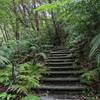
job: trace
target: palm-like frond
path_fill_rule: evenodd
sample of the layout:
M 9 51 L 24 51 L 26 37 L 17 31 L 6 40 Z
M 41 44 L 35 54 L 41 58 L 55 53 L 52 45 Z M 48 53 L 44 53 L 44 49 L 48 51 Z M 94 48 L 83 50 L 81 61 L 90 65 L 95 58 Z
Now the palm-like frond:
M 1 64 L 10 63 L 10 62 L 6 57 L 0 56 L 0 62 Z
M 99 34 L 95 36 L 91 43 L 91 47 L 92 47 L 90 52 L 90 56 L 95 55 L 96 52 L 99 47 L 100 49 L 100 34 Z
M 98 64 L 100 63 L 100 34 L 99 34 L 95 36 L 91 43 L 91 44 L 90 57 L 95 56 L 96 56 Z

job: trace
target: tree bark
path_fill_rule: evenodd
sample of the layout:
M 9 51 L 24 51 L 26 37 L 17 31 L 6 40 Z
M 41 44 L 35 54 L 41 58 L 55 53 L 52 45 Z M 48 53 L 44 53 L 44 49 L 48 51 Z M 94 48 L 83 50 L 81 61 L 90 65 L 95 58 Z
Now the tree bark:
M 39 31 L 39 19 L 38 21 L 39 16 L 37 11 L 35 11 L 35 23 L 37 31 Z M 36 8 L 36 1 L 34 0 L 33 1 L 34 8 Z
M 16 64 L 14 63 L 12 63 L 12 79 L 14 85 L 16 82 Z
M 19 29 L 19 23 L 18 19 L 19 21 L 18 14 L 18 13 L 16 5 L 16 1 L 14 0 L 13 1 L 13 10 L 16 17 L 16 23 L 15 36 L 16 40 L 19 40 L 19 31 L 18 33 Z

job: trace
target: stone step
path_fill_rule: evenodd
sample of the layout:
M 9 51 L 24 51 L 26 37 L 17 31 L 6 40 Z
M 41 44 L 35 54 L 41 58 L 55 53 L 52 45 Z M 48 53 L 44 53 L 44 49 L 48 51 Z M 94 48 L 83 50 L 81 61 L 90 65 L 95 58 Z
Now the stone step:
M 71 54 L 51 54 L 50 57 L 70 57 L 74 55 Z
M 69 61 L 72 62 L 76 60 L 72 59 L 47 59 L 44 61 L 49 62 L 67 62 Z
M 79 97 L 80 96 L 75 95 L 71 95 L 63 94 L 58 95 L 52 94 L 53 95 L 45 96 L 40 96 L 40 100 L 84 100 Z
M 66 48 L 61 46 L 57 46 L 53 48 L 54 51 L 63 50 L 69 50 Z
M 77 78 L 73 77 L 75 78 L 70 77 L 68 78 L 43 78 L 40 80 L 45 81 L 80 81 L 80 78 Z
M 66 50 L 55 50 L 50 52 L 53 53 L 51 52 L 63 53 L 70 53 L 68 52 L 72 53 L 70 51 L 65 49 Z
M 71 54 L 71 52 L 69 51 L 54 51 L 56 52 L 53 51 L 49 53 L 54 54 Z
M 66 85 L 68 86 L 64 86 L 50 85 L 45 86 L 47 85 L 42 86 L 38 87 L 38 88 L 39 91 L 43 90 L 41 91 L 46 91 L 44 90 L 52 92 L 57 91 L 55 92 L 60 91 L 61 92 L 62 91 L 71 92 L 76 91 L 74 92 L 81 91 L 82 91 L 86 88 L 84 86 L 74 85 L 68 85 L 70 86 Z M 37 89 L 37 88 L 33 88 L 33 90 Z
M 74 85 L 77 84 L 77 85 L 80 84 L 80 78 L 70 77 L 67 78 L 42 78 L 40 81 L 41 84 L 47 84 L 58 85 L 62 86 L 60 85 L 64 85 L 67 84 L 65 85 L 74 84 Z
M 81 67 L 77 66 L 78 67 L 68 66 L 60 66 L 56 67 L 58 66 L 53 67 L 55 66 L 51 67 L 53 66 L 48 66 L 47 68 L 48 70 L 57 71 L 67 71 L 71 70 L 69 71 L 74 70 L 81 70 Z
M 60 77 L 58 78 L 67 77 L 80 77 L 80 75 L 84 72 L 82 71 L 48 71 L 47 75 L 45 76 L 50 77 L 57 77 L 55 78 Z
M 55 57 L 51 56 L 47 58 L 50 59 L 74 59 L 79 57 L 71 56 L 61 56 L 57 57 L 53 56 Z
M 57 72 L 59 71 L 55 71 L 51 72 L 53 71 L 48 71 L 48 74 L 75 74 L 73 75 L 78 74 L 82 74 L 84 72 L 82 71 L 61 71 Z
M 59 54 L 55 53 L 57 54 L 51 54 L 51 56 L 69 56 L 73 54 L 64 54 L 66 53 L 62 54 L 58 53 Z
M 63 51 L 70 52 L 75 52 L 79 50 L 78 48 L 69 48 L 71 49 L 63 48 L 53 48 L 53 50 L 52 48 L 53 52 Z
M 57 52 L 60 51 L 69 51 L 67 49 L 63 48 L 55 48 L 53 49 L 54 53 L 56 50 Z
M 44 65 L 49 66 L 64 66 L 73 65 L 75 63 L 73 62 L 48 62 L 48 63 Z
M 79 91 L 77 90 L 77 91 L 72 91 L 70 90 L 69 91 L 68 90 L 66 91 L 66 90 L 46 90 L 46 89 L 38 89 L 38 88 L 32 88 L 33 93 L 35 93 L 35 94 L 37 93 L 38 94 L 42 95 L 43 96 L 49 97 L 50 96 L 53 97 L 54 96 L 55 97 L 55 94 L 58 98 L 57 99 L 51 99 L 51 98 L 45 100 L 67 100 L 68 99 L 68 100 L 71 100 L 67 98 L 67 97 L 65 98 L 65 96 L 67 96 L 70 95 L 71 97 L 77 95 L 80 97 L 80 95 L 82 95 L 83 94 L 82 91 L 86 90 L 83 88 L 83 90 L 79 90 Z M 72 100 L 84 100 L 84 99 L 72 99 Z M 62 96 L 61 95 L 63 95 L 64 99 L 62 99 Z M 66 95 L 64 96 L 64 95 Z M 47 96 L 46 95 L 47 95 Z M 58 99 L 59 98 L 59 99 Z M 67 98 L 67 99 L 66 99 Z M 43 99 L 44 100 L 44 99 Z

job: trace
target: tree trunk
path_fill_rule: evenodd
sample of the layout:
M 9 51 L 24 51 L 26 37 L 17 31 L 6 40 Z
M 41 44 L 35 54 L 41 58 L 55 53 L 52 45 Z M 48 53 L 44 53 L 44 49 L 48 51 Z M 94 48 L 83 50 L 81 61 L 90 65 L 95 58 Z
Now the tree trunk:
M 12 80 L 15 85 L 16 82 L 16 67 L 15 63 L 12 63 Z
M 35 20 L 36 30 L 39 31 L 39 16 L 37 11 L 35 11 Z M 37 1 L 33 0 L 34 8 L 36 8 L 36 2 Z
M 19 21 L 18 14 L 18 13 L 16 5 L 16 1 L 14 0 L 13 1 L 13 10 L 16 17 L 16 25 L 15 32 L 15 36 L 16 40 L 19 40 L 19 31 L 18 33 L 19 29 L 19 24 L 18 19 Z

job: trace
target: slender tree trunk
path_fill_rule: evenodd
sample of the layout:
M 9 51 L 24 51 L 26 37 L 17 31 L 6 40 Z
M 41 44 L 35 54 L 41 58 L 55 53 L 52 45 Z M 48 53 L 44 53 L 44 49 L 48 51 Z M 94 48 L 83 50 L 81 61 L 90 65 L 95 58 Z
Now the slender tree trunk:
M 47 16 L 45 12 L 43 12 L 44 20 L 45 20 L 46 28 L 49 34 L 48 27 L 49 29 L 48 24 Z
M 26 27 L 28 27 L 27 15 L 27 11 L 25 3 L 24 5 L 24 0 L 21 0 L 21 4 L 23 9 L 22 10 L 22 14 L 24 21 L 25 28 Z
M 39 16 L 37 11 L 35 11 L 35 23 L 37 31 L 39 31 Z M 34 8 L 36 8 L 36 2 L 37 1 L 33 0 Z
M 16 82 L 16 64 L 14 63 L 12 63 L 12 80 L 15 85 Z
M 19 40 L 19 31 L 18 33 L 19 29 L 19 23 L 18 19 L 19 21 L 18 14 L 18 13 L 16 5 L 16 1 L 14 0 L 13 1 L 13 10 L 15 14 L 16 18 L 16 23 L 15 34 L 16 40 Z

